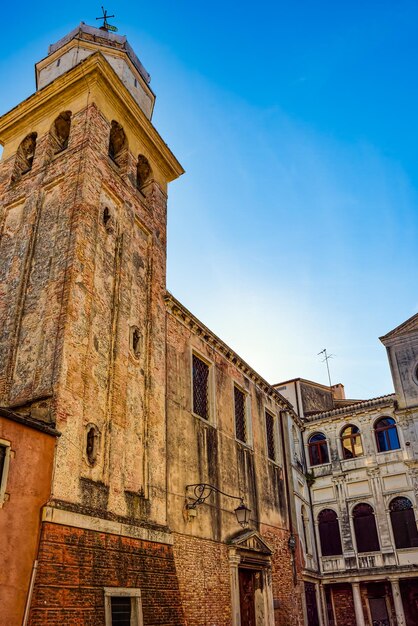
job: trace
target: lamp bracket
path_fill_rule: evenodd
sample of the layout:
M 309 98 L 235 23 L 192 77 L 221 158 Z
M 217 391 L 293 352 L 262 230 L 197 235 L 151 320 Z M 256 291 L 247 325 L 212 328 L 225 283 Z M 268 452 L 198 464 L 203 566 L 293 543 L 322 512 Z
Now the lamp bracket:
M 239 500 L 242 506 L 244 503 L 244 499 L 241 497 L 232 495 L 227 493 L 212 485 L 205 483 L 201 483 L 199 484 L 191 484 L 186 486 L 186 497 L 192 498 L 193 496 L 187 496 L 188 489 L 193 489 L 194 500 L 186 504 L 186 509 L 195 509 L 199 505 L 203 504 L 209 497 L 213 492 L 220 493 L 220 494 L 232 499 Z

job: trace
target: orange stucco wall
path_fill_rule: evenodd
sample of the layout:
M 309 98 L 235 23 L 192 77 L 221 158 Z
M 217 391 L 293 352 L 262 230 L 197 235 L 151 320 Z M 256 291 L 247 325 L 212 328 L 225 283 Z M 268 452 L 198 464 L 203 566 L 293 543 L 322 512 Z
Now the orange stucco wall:
M 0 416 L 0 438 L 11 443 L 11 455 L 6 487 L 7 498 L 0 510 L 0 599 L 1 613 L 0 622 L 9 626 L 21 626 L 31 574 L 38 547 L 41 513 L 41 508 L 49 498 L 55 442 L 55 437 Z

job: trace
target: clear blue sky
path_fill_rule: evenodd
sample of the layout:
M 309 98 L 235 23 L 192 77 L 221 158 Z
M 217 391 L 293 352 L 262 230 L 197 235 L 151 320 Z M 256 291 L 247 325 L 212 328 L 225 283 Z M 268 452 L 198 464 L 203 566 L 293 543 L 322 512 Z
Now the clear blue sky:
M 127 37 L 152 77 L 152 86 L 157 95 L 154 124 L 187 170 L 185 175 L 171 186 L 169 201 L 168 289 L 272 383 L 298 375 L 326 383 L 326 370 L 317 353 L 325 347 L 335 356 L 330 363 L 333 382 L 344 382 L 349 397 L 369 397 L 393 390 L 385 353 L 377 338 L 418 311 L 418 79 L 418 8 L 416 2 L 376 0 L 272 2 L 200 2 L 155 0 L 151 3 L 120 2 L 106 6 L 116 17 L 113 21 Z M 34 63 L 47 54 L 47 47 L 82 21 L 93 25 L 101 5 L 76 1 L 66 4 L 48 1 L 41 3 L 8 3 L 2 9 L 0 109 L 3 113 L 34 91 Z

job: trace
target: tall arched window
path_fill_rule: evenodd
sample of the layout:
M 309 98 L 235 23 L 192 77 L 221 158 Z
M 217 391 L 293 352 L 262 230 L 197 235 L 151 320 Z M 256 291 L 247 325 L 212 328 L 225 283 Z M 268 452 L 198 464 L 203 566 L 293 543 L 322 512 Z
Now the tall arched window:
M 312 466 L 324 464 L 329 462 L 328 446 L 325 435 L 321 433 L 316 433 L 310 437 L 308 442 L 309 450 L 310 465 Z
M 395 497 L 390 504 L 390 514 L 393 532 L 396 548 L 403 548 L 418 547 L 418 532 L 413 507 L 411 501 L 405 497 Z
M 13 180 L 17 180 L 20 176 L 29 172 L 32 168 L 36 147 L 37 133 L 33 132 L 25 137 L 20 144 L 17 151 L 13 175 Z
M 111 127 L 109 137 L 109 142 L 108 153 L 113 162 L 120 167 L 124 164 L 124 159 L 127 154 L 127 141 L 125 133 L 121 124 L 114 120 L 111 123 Z
M 363 450 L 361 440 L 360 432 L 358 427 L 354 425 L 350 425 L 345 427 L 341 433 L 341 440 L 343 455 L 343 459 L 349 459 L 357 457 L 363 455 Z
M 399 438 L 398 436 L 396 424 L 394 419 L 389 417 L 385 417 L 378 420 L 374 426 L 378 451 L 383 452 L 398 449 L 400 448 Z
M 56 119 L 53 124 L 50 131 L 51 139 L 53 146 L 54 154 L 57 154 L 67 148 L 68 144 L 71 126 L 71 111 L 65 111 L 60 114 Z
M 357 552 L 364 552 L 379 551 L 380 548 L 374 512 L 373 508 L 368 503 L 360 503 L 353 508 L 353 521 L 357 547 Z
M 342 555 L 342 550 L 341 539 L 338 519 L 337 518 L 337 514 L 332 509 L 323 509 L 318 516 L 318 524 L 322 556 L 327 556 Z
M 144 187 L 150 180 L 152 175 L 152 171 L 150 165 L 148 161 L 144 155 L 140 154 L 138 157 L 137 166 L 137 186 L 138 190 L 142 191 Z

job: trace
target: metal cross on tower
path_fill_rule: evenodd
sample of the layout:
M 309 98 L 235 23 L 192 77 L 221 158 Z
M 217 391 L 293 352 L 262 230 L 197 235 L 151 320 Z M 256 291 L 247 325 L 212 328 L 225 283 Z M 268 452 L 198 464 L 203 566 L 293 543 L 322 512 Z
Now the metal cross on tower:
M 108 18 L 112 18 L 116 16 L 114 15 L 108 15 L 107 10 L 105 10 L 103 6 L 101 8 L 104 16 L 96 17 L 96 20 L 103 20 L 103 25 L 99 28 L 102 30 L 108 31 L 117 32 L 117 27 L 110 25 L 107 21 Z

